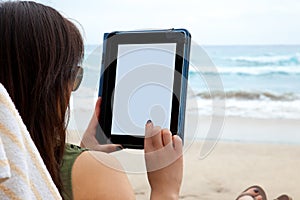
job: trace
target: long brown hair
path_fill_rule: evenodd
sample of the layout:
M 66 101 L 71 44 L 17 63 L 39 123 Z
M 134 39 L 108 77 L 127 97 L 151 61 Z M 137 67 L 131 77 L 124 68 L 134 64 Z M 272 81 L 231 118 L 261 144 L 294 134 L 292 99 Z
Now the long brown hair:
M 54 182 L 60 191 L 62 190 L 62 184 L 59 172 L 65 145 L 65 136 L 68 119 L 68 107 L 70 95 L 70 86 L 72 79 L 72 67 L 76 66 L 82 61 L 83 55 L 83 41 L 80 33 L 73 23 L 60 15 L 57 11 L 50 7 L 38 3 L 26 1 L 17 1 L 15 2 L 6 2 L 0 3 L 0 81 L 8 91 L 20 114 L 51 175 Z

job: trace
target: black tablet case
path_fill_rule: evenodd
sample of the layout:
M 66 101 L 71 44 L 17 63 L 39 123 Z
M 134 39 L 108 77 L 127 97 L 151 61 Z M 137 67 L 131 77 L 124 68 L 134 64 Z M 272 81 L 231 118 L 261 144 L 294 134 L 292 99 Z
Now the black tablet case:
M 188 30 L 184 29 L 164 29 L 162 30 L 149 30 L 127 31 L 117 31 L 109 33 L 104 33 L 103 42 L 103 49 L 101 67 L 99 89 L 98 94 L 99 98 L 105 91 L 103 91 L 103 74 L 106 67 L 105 59 L 106 55 L 106 48 L 108 39 L 113 36 L 120 34 L 145 33 L 166 32 L 164 33 L 173 32 L 179 32 L 183 34 L 185 39 L 184 46 L 184 51 L 182 57 L 183 57 L 182 68 L 182 78 L 181 80 L 179 110 L 177 128 L 177 133 L 171 133 L 176 134 L 181 137 L 181 138 L 184 143 L 184 136 L 185 114 L 186 106 L 187 90 L 189 66 L 190 51 L 191 41 L 191 35 Z M 100 124 L 100 129 L 101 130 L 97 131 L 96 137 L 100 143 L 104 143 L 115 142 L 111 140 L 111 133 L 103 133 Z M 143 149 L 143 144 L 139 145 L 122 144 L 124 148 L 128 148 Z M 132 135 L 131 139 L 136 140 L 140 139 Z M 105 117 L 104 115 L 100 117 Z

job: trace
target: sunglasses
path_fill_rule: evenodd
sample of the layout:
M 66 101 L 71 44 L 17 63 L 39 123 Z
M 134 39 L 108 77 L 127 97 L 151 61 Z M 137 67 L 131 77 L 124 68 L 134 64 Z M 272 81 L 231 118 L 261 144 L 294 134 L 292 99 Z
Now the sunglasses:
M 74 81 L 72 91 L 76 91 L 79 87 L 82 81 L 83 77 L 83 73 L 84 71 L 82 67 L 80 66 L 76 66 L 78 67 L 74 67 L 76 68 L 71 70 L 73 71 L 74 69 Z

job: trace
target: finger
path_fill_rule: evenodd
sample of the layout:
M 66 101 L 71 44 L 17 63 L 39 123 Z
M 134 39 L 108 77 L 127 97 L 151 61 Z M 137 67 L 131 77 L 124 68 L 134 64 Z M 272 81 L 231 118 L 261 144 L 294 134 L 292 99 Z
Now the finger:
M 162 129 L 158 126 L 153 126 L 153 124 L 151 120 L 148 120 L 146 125 L 145 138 L 145 149 L 146 151 L 151 150 L 149 151 L 156 149 L 162 148 L 163 146 L 161 130 Z
M 99 96 L 96 102 L 95 109 L 95 113 L 97 117 L 98 121 L 100 119 L 100 115 L 101 107 L 102 98 L 100 97 Z
M 95 107 L 95 109 L 91 119 L 88 126 L 88 129 L 93 128 L 91 129 L 95 129 L 99 124 L 100 112 L 100 108 L 102 99 L 100 96 L 97 100 Z
M 152 128 L 151 135 L 150 140 L 151 138 L 152 145 L 154 148 L 155 149 L 159 149 L 163 147 L 162 131 L 160 126 L 156 126 Z
M 177 153 L 182 153 L 182 142 L 181 138 L 177 135 L 174 135 L 173 138 L 173 143 L 175 151 L 179 152 Z
M 152 135 L 153 124 L 151 120 L 149 120 L 146 122 L 145 129 L 145 138 L 150 138 Z
M 121 150 L 124 148 L 121 145 L 117 144 L 106 144 L 104 145 L 96 145 L 96 146 L 92 148 L 92 150 L 97 151 L 99 151 L 109 153 Z
M 167 129 L 163 129 L 162 132 L 163 146 L 166 146 L 171 143 L 172 139 L 172 133 Z
M 145 129 L 145 134 L 144 145 L 145 151 L 151 150 L 152 146 L 151 134 L 152 132 L 153 124 L 151 120 L 149 120 L 146 122 Z

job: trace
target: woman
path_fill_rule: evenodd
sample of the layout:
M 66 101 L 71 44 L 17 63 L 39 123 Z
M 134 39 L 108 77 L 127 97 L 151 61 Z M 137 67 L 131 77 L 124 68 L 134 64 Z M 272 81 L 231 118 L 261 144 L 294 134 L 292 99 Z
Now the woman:
M 111 152 L 116 149 L 119 145 L 99 145 L 95 137 L 96 128 L 98 124 L 97 116 L 100 112 L 100 98 L 96 105 L 95 113 L 83 138 L 82 146 L 99 151 L 89 151 L 73 145 L 65 145 L 66 130 L 68 119 L 69 101 L 72 90 L 76 90 L 80 83 L 82 68 L 78 66 L 83 58 L 83 42 L 80 33 L 73 23 L 63 17 L 54 9 L 35 2 L 17 2 L 0 2 L 0 81 L 8 91 L 32 137 L 54 182 L 62 195 L 64 199 L 134 199 L 134 194 L 126 175 L 121 171 L 119 163 L 109 155 L 101 151 Z M 182 177 L 182 147 L 180 137 L 170 135 L 170 131 L 161 129 L 153 126 L 152 122 L 147 122 L 146 127 L 146 137 L 145 141 L 146 163 L 148 170 L 148 179 L 151 186 L 151 199 L 174 199 L 178 198 Z M 174 157 L 175 162 L 165 168 L 153 171 L 151 169 L 151 163 L 157 163 L 169 157 Z M 104 160 L 112 166 L 111 168 L 96 159 Z M 163 149 L 163 151 L 156 150 Z

